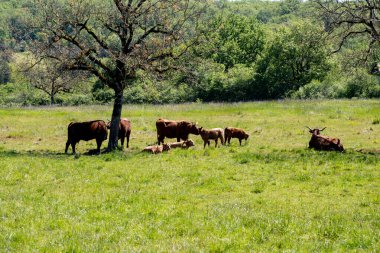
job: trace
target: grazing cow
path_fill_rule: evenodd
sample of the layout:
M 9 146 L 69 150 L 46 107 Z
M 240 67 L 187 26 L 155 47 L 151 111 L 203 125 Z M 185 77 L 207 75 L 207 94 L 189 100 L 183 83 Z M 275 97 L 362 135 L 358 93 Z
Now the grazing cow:
M 199 132 L 197 126 L 196 128 L 196 123 L 194 123 L 186 121 L 175 121 L 163 119 L 158 119 L 156 122 L 157 135 L 158 145 L 159 145 L 164 142 L 165 137 L 170 138 L 176 138 L 178 143 L 181 140 L 188 140 L 189 134 L 199 135 Z
M 204 129 L 202 127 L 199 128 L 199 133 L 201 136 L 204 142 L 204 149 L 207 143 L 209 147 L 210 145 L 210 141 L 208 140 L 215 140 L 215 147 L 217 147 L 218 141 L 219 138 L 221 140 L 221 144 L 224 145 L 224 132 L 222 128 Z
M 163 153 L 161 152 L 165 151 L 169 151 L 171 148 L 172 147 L 168 144 L 165 144 L 165 143 L 161 146 L 156 145 L 150 146 L 148 146 L 143 149 L 143 152 L 149 152 L 153 154 Z
M 108 132 L 107 127 L 105 122 L 101 120 L 94 120 L 96 121 L 82 122 L 71 122 L 68 126 L 68 139 L 66 143 L 65 153 L 67 153 L 69 145 L 71 144 L 72 150 L 74 154 L 76 153 L 75 149 L 75 145 L 81 140 L 88 141 L 96 138 L 97 146 L 97 152 L 99 155 L 101 145 L 103 141 L 107 139 Z
M 131 121 L 125 118 L 121 118 L 123 119 L 120 119 L 119 128 L 118 139 L 122 140 L 121 141 L 121 147 L 124 148 L 124 141 L 126 138 L 127 142 L 126 145 L 128 149 L 129 147 L 129 140 L 131 132 Z M 107 124 L 107 128 L 110 129 L 111 122 L 109 121 Z
M 238 138 L 239 140 L 240 145 L 241 145 L 242 139 L 246 140 L 249 138 L 249 134 L 245 133 L 245 131 L 244 130 L 239 128 L 227 127 L 224 131 L 225 137 L 225 141 L 228 142 L 229 145 L 230 143 L 231 138 Z
M 343 145 L 340 143 L 340 139 L 336 138 L 332 138 L 327 136 L 320 135 L 320 131 L 321 133 L 326 127 L 322 129 L 312 129 L 308 127 L 307 127 L 312 135 L 312 136 L 309 142 L 309 148 L 313 148 L 317 150 L 338 151 L 343 152 L 344 150 Z
M 181 148 L 188 149 L 190 147 L 195 146 L 194 142 L 190 139 L 189 140 L 183 141 L 172 143 L 170 143 L 170 147 L 173 149 L 174 148 L 180 147 Z

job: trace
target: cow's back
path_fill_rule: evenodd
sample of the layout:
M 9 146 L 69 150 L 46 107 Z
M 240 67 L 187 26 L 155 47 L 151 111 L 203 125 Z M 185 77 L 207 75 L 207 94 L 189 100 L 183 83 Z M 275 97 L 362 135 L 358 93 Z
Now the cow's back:
M 122 118 L 120 121 L 120 125 L 119 125 L 121 132 L 122 132 L 126 133 L 131 131 L 131 124 L 130 120 L 126 119 L 127 118 Z
M 171 138 L 176 138 L 177 136 L 177 127 L 178 123 L 175 121 L 167 120 L 163 119 L 159 119 L 156 121 L 156 125 L 157 133 L 159 136 Z
M 103 139 L 103 140 L 107 139 L 107 129 L 106 124 L 104 121 L 100 120 L 94 120 L 96 121 L 80 122 L 73 122 L 69 124 L 68 129 L 68 138 L 77 141 L 82 140 L 86 141 L 98 138 L 99 139 Z
M 239 128 L 228 127 L 226 128 L 225 129 L 225 135 L 226 137 L 239 138 L 244 138 L 245 132 L 244 130 Z

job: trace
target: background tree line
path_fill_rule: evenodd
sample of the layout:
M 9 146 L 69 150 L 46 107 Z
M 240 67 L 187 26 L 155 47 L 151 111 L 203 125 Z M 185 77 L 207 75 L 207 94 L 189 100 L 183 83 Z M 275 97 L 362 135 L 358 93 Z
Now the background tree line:
M 194 44 L 183 57 L 176 59 L 177 70 L 153 74 L 148 68 L 138 68 L 134 73 L 131 83 L 124 88 L 124 103 L 176 103 L 200 101 L 240 101 L 291 98 L 380 98 L 379 70 L 377 66 L 380 61 L 378 35 L 379 23 L 377 15 L 379 11 L 376 1 L 362 1 L 366 6 L 350 1 L 303 1 L 296 0 L 272 1 L 247 0 L 243 1 L 213 1 L 203 21 L 196 28 L 202 36 L 199 43 Z M 35 1 L 25 0 L 5 0 L 0 3 L 0 105 L 47 105 L 52 103 L 71 105 L 114 102 L 114 90 L 101 78 L 70 72 L 64 72 L 58 62 L 46 60 L 37 65 L 35 61 L 35 53 L 29 46 L 43 40 L 43 33 L 32 28 L 31 24 L 36 14 Z M 353 7 L 364 9 L 356 14 L 363 15 L 363 10 L 369 9 L 367 23 L 361 23 L 355 13 L 347 11 L 342 21 L 336 14 Z M 187 28 L 188 34 L 184 38 L 191 37 L 192 30 Z M 177 50 L 185 45 L 176 44 Z M 106 49 L 99 50 L 107 55 Z

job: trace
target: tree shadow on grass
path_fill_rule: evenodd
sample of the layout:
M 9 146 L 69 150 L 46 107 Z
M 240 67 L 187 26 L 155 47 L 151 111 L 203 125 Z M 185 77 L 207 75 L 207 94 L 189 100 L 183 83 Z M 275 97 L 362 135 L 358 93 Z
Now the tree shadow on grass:
M 73 157 L 88 156 L 96 156 L 100 155 L 98 154 L 96 149 L 92 149 L 87 151 L 83 153 L 79 153 L 75 154 L 71 153 L 72 152 L 67 153 L 48 150 L 30 150 L 22 151 L 12 150 L 0 149 L 0 157 L 4 158 L 7 157 L 28 157 L 49 158 L 61 158 L 70 157 L 75 156 Z M 101 149 L 101 154 L 105 153 L 105 149 L 103 149 L 102 151 Z
M 265 163 L 270 163 L 274 162 L 278 163 L 283 162 L 298 162 L 319 161 L 321 162 L 338 160 L 348 162 L 360 162 L 368 164 L 379 163 L 380 159 L 380 149 L 374 149 L 346 150 L 346 152 L 324 151 L 318 151 L 307 149 L 296 149 L 282 150 L 274 149 L 272 150 L 248 151 L 240 152 L 237 149 L 230 158 L 241 164 L 258 162 Z M 104 159 L 108 161 L 115 160 L 123 160 L 134 156 L 138 156 L 141 152 L 139 149 L 135 150 L 130 150 L 127 152 L 120 150 L 115 151 L 110 153 L 106 152 L 106 149 L 102 149 L 100 155 L 98 155 L 96 149 L 87 150 L 86 152 L 76 154 L 60 152 L 49 150 L 32 150 L 22 151 L 2 149 L 0 147 L 0 158 L 14 158 L 21 157 L 40 158 L 63 159 L 67 159 L 72 157 L 77 158 L 82 156 L 89 157 L 104 157 Z

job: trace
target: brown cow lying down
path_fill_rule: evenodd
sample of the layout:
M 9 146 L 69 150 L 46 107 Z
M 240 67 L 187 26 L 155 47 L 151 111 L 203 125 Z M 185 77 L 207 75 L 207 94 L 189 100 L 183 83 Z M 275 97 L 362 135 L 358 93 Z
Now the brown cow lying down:
M 228 142 L 229 145 L 230 143 L 231 138 L 238 138 L 239 140 L 240 146 L 241 144 L 242 139 L 246 140 L 249 138 L 249 134 L 245 133 L 245 131 L 244 130 L 239 128 L 227 127 L 224 131 L 225 137 L 225 141 Z
M 159 145 L 164 142 L 165 137 L 168 138 L 176 138 L 178 143 L 181 140 L 187 140 L 189 135 L 190 134 L 199 135 L 198 129 L 195 123 L 190 122 L 186 121 L 177 121 L 162 119 L 161 118 L 156 121 L 157 136 L 158 144 Z
M 66 143 L 65 153 L 67 153 L 69 145 L 71 144 L 72 150 L 74 154 L 76 153 L 75 149 L 75 145 L 81 140 L 88 141 L 96 138 L 97 146 L 97 152 L 99 155 L 101 145 L 103 141 L 107 139 L 108 132 L 105 121 L 99 120 L 94 120 L 96 121 L 82 122 L 71 122 L 68 126 L 68 139 Z
M 169 144 L 171 149 L 180 147 L 181 148 L 188 149 L 190 147 L 195 146 L 194 142 L 190 139 L 188 140 L 179 142 L 171 143 Z
M 218 141 L 219 138 L 221 140 L 221 144 L 224 145 L 224 136 L 223 138 L 224 133 L 222 132 L 224 132 L 222 128 L 204 129 L 202 128 L 204 127 L 200 127 L 199 130 L 199 132 L 204 142 L 204 149 L 207 143 L 209 147 L 210 145 L 210 141 L 208 140 L 215 140 L 215 147 L 217 147 Z
M 124 145 L 124 141 L 126 138 L 127 142 L 126 145 L 128 149 L 129 147 L 129 142 L 131 131 L 131 121 L 125 118 L 121 118 L 123 119 L 120 119 L 119 128 L 118 139 L 122 140 L 121 141 L 121 146 L 123 149 Z M 111 122 L 108 122 L 107 124 L 107 128 L 110 129 Z
M 148 146 L 143 149 L 143 152 L 149 152 L 153 154 L 163 153 L 161 152 L 165 151 L 169 151 L 171 148 L 169 144 L 164 144 L 161 146 L 156 145 L 150 146 Z
M 338 151 L 343 152 L 344 150 L 343 146 L 340 142 L 340 139 L 336 138 L 332 138 L 327 136 L 320 135 L 320 132 L 324 130 L 326 128 L 320 129 L 312 129 L 308 127 L 307 127 L 312 135 L 312 136 L 309 142 L 309 148 L 313 148 L 317 150 L 336 151 Z

